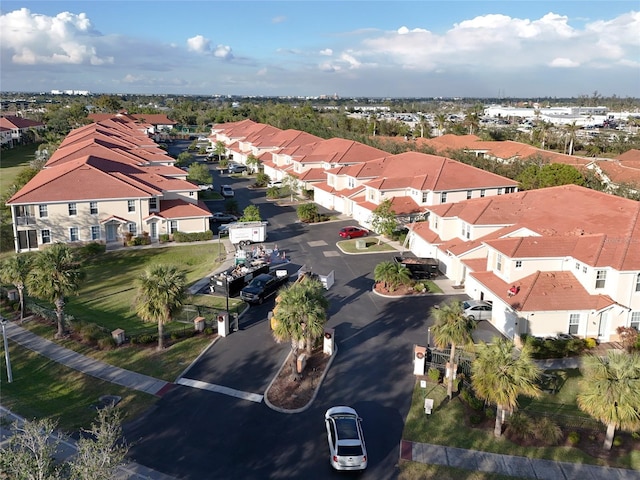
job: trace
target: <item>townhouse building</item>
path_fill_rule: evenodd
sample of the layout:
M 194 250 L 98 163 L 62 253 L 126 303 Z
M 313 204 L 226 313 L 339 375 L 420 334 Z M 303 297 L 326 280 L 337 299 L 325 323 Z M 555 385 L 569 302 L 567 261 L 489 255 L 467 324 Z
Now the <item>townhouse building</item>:
M 148 236 L 152 242 L 157 242 L 162 234 L 170 235 L 176 232 L 202 232 L 208 230 L 211 213 L 204 203 L 198 200 L 198 187 L 185 179 L 187 173 L 174 166 L 174 159 L 170 157 L 133 123 L 120 119 L 111 119 L 84 126 L 71 132 L 37 175 L 10 198 L 7 204 L 11 209 L 16 252 L 35 250 L 54 242 L 81 243 L 96 241 L 107 245 L 120 244 L 129 236 Z
M 438 259 L 441 270 L 472 298 L 493 302 L 491 323 L 507 337 L 516 339 L 523 333 L 539 336 L 554 336 L 561 333 L 607 341 L 617 340 L 617 326 L 640 328 L 640 203 L 573 185 L 561 186 L 429 207 L 429 220 L 412 226 L 408 239 L 412 252 L 419 256 L 431 256 Z M 512 296 L 508 291 L 513 285 L 518 293 Z
M 16 116 L 8 115 L 0 116 L 0 138 L 2 146 L 10 148 L 25 142 L 31 130 L 43 131 L 47 128 L 44 123 Z

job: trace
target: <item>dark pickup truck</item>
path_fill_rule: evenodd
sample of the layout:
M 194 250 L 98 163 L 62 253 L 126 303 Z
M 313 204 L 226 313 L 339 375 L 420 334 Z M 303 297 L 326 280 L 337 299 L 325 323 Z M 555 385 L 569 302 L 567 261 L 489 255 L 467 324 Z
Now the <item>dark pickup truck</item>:
M 287 283 L 289 279 L 288 272 L 285 270 L 277 270 L 272 273 L 258 275 L 245 287 L 240 291 L 240 298 L 244 301 L 251 304 L 262 304 L 264 300 L 278 291 L 280 287 Z
M 395 262 L 404 266 L 409 270 L 412 278 L 416 280 L 430 279 L 438 276 L 439 272 L 439 262 L 433 258 L 403 257 L 397 256 L 393 258 Z

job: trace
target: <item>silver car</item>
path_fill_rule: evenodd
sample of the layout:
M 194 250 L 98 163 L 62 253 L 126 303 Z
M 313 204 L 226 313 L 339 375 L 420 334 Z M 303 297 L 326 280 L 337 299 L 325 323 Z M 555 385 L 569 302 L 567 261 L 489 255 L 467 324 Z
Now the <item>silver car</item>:
M 327 432 L 330 455 L 330 462 L 333 468 L 337 470 L 364 470 L 367 466 L 367 453 L 363 434 L 361 426 L 361 419 L 353 408 L 346 406 L 336 406 L 327 410 L 325 414 L 325 424 Z
M 469 300 L 463 302 L 464 313 L 469 320 L 473 320 L 477 321 L 484 320 L 490 320 L 492 317 L 492 306 L 489 302 L 474 300 Z

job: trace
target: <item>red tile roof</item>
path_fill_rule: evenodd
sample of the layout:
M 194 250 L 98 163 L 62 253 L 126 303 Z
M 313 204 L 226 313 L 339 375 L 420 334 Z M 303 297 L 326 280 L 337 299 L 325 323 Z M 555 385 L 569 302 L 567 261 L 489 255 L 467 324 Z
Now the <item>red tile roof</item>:
M 183 200 L 176 199 L 172 200 L 163 200 L 159 203 L 161 209 L 157 216 L 167 219 L 182 219 L 208 217 L 212 214 L 209 209 L 203 201 L 200 201 L 196 204 L 190 203 Z
M 34 127 L 43 127 L 46 125 L 42 122 L 37 121 L 16 116 L 4 115 L 0 117 L 0 127 L 2 127 L 13 130 L 18 129 L 26 129 Z

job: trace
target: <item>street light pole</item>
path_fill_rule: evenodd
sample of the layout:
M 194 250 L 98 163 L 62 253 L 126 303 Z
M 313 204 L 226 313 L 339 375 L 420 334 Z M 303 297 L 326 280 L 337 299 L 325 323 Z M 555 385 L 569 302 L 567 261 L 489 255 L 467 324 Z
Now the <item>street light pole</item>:
M 431 331 L 431 327 L 429 327 L 428 330 L 428 338 L 427 345 L 428 349 L 430 347 Z
M 10 359 L 8 347 L 8 340 L 6 334 L 5 328 L 7 320 L 1 317 L 0 318 L 0 322 L 2 330 L 3 340 L 4 344 L 5 356 L 6 365 L 7 369 L 8 383 L 12 383 L 13 379 L 12 374 Z

